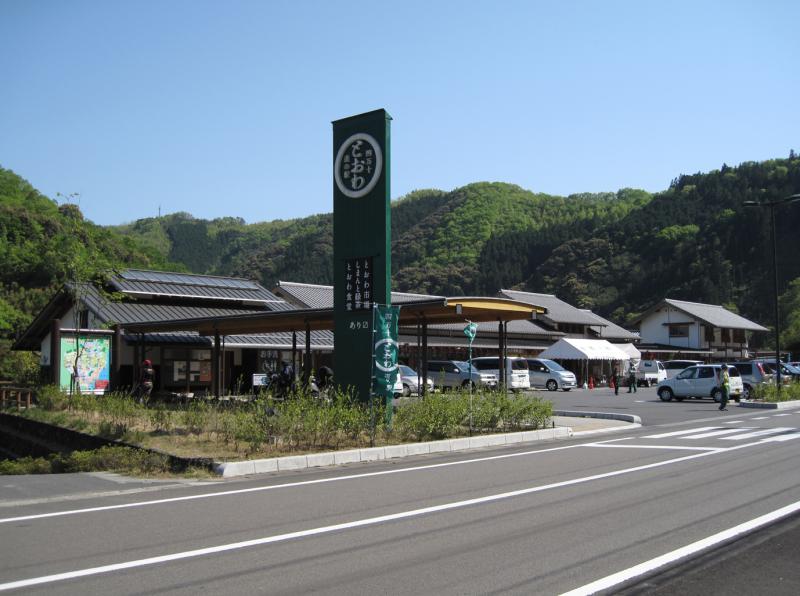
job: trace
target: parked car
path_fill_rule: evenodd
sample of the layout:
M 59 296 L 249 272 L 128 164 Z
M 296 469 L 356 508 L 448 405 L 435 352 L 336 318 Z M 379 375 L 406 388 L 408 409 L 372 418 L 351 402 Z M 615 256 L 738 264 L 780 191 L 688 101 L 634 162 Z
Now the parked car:
M 669 360 L 663 362 L 667 378 L 672 378 L 682 371 L 691 366 L 703 364 L 703 362 L 698 360 Z
M 764 366 L 761 362 L 755 361 L 745 361 L 743 362 L 734 362 L 730 364 L 739 371 L 743 384 L 743 393 L 742 397 L 745 399 L 750 399 L 752 395 L 753 389 L 764 383 L 774 382 L 774 377 Z
M 485 387 L 495 389 L 498 384 L 497 376 L 487 371 L 481 371 L 473 366 L 471 378 L 468 362 L 454 360 L 433 360 L 427 362 L 428 377 L 433 383 L 435 387 L 445 390 L 467 387 L 471 379 L 473 387 Z
M 784 380 L 784 384 L 790 381 L 800 381 L 800 371 L 791 365 L 783 362 L 781 362 L 781 375 Z M 774 375 L 777 373 L 777 366 L 775 360 L 758 360 L 762 365 L 766 371 Z
M 638 386 L 649 386 L 656 385 L 667 378 L 667 372 L 662 362 L 658 360 L 642 360 L 639 364 L 636 373 L 636 381 Z
M 399 365 L 399 374 L 402 385 L 402 395 L 407 397 L 412 394 L 421 395 L 422 379 L 414 369 L 406 365 Z M 429 377 L 427 380 L 427 392 L 434 392 L 434 386 L 433 379 Z
M 527 359 L 529 379 L 531 387 L 543 387 L 550 391 L 555 391 L 559 389 L 566 391 L 577 387 L 577 380 L 573 372 L 567 370 L 555 361 L 547 359 Z
M 401 376 L 399 373 L 393 387 L 393 391 L 394 397 L 398 397 L 404 395 L 404 389 Z
M 527 359 L 516 357 L 508 357 L 506 360 L 506 386 L 513 391 L 519 391 L 530 388 L 530 383 Z M 482 372 L 493 374 L 499 379 L 500 365 L 500 357 L 479 357 L 472 360 L 474 366 Z
M 703 398 L 711 397 L 716 402 L 721 402 L 722 392 L 719 382 L 720 364 L 713 365 L 698 365 L 687 368 L 673 378 L 665 380 L 659 383 L 657 393 L 662 401 L 670 401 L 674 398 L 680 402 L 686 397 Z M 735 399 L 740 398 L 743 392 L 743 382 L 738 370 L 734 367 L 728 367 L 730 382 L 730 398 Z

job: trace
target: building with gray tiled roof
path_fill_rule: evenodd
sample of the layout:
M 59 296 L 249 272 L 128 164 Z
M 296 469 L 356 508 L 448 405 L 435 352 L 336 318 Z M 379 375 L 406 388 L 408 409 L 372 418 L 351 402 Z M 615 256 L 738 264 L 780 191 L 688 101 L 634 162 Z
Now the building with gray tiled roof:
M 703 353 L 707 358 L 716 359 L 748 358 L 748 334 L 754 332 L 767 332 L 767 328 L 721 306 L 666 298 L 648 309 L 633 322 L 639 326 L 643 352 Z
M 214 347 L 214 337 L 200 335 L 194 331 L 151 332 L 139 334 L 125 332 L 126 325 L 167 321 L 193 320 L 216 317 L 230 317 L 274 311 L 287 311 L 296 308 L 251 279 L 141 270 L 124 270 L 110 275 L 102 287 L 90 284 L 68 284 L 57 293 L 17 340 L 13 349 L 40 351 L 43 372 L 56 382 L 63 378 L 67 350 L 71 349 L 77 331 L 117 355 L 113 367 L 118 376 L 114 383 L 117 387 L 134 385 L 135 370 L 141 360 L 146 358 L 152 361 L 157 374 L 157 389 L 182 393 L 204 392 L 209 389 L 211 353 Z M 253 375 L 279 366 L 281 361 L 296 358 L 305 347 L 305 334 L 288 332 L 228 336 L 222 339 L 221 373 L 223 389 L 236 385 L 249 387 Z M 315 330 L 310 333 L 311 347 L 318 356 L 333 351 L 333 332 L 326 330 Z M 101 394 L 103 385 L 92 390 Z M 108 369 L 102 376 L 108 378 Z

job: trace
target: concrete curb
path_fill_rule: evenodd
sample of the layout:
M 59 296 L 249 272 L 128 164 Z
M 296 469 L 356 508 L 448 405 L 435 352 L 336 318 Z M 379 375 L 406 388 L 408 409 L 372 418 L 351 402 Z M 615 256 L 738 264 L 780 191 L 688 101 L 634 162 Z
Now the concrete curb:
M 641 425 L 641 418 L 635 415 L 615 413 L 596 412 L 576 411 L 559 411 L 553 411 L 553 416 L 575 417 L 596 418 L 602 419 L 617 420 Z
M 800 401 L 772 402 L 752 402 L 742 400 L 737 407 L 757 409 L 776 409 L 780 410 L 787 409 L 793 409 L 800 408 Z
M 567 427 L 554 428 L 503 434 L 485 435 L 419 443 L 413 443 L 363 449 L 359 449 L 255 460 L 215 463 L 213 467 L 214 472 L 223 477 L 230 477 L 310 468 L 400 458 L 415 455 L 445 452 L 452 452 L 494 446 L 573 437 L 572 429 Z M 639 418 L 634 416 L 628 416 L 626 421 L 631 418 Z M 587 413 L 581 413 L 585 418 Z

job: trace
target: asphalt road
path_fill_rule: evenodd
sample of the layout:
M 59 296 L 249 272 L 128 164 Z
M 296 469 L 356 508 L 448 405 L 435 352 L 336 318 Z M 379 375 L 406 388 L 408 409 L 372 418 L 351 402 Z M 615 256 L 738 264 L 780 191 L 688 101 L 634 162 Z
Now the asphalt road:
M 113 492 L 100 484 L 80 490 L 80 477 L 64 478 L 70 490 L 58 491 L 59 477 L 50 477 L 28 496 L 23 480 L 4 478 L 0 487 L 0 591 L 14 589 L 33 594 L 194 594 L 200 591 L 230 594 L 365 594 L 370 593 L 413 594 L 546 594 L 606 592 L 655 586 L 640 581 L 666 569 L 681 580 L 686 565 L 704 558 L 704 546 L 730 545 L 741 525 L 800 503 L 800 411 L 718 411 L 712 402 L 661 403 L 651 390 L 617 397 L 597 390 L 543 395 L 554 399 L 556 409 L 597 409 L 638 414 L 645 427 L 611 435 L 502 448 L 206 483 L 126 483 Z M 734 548 L 717 548 L 723 571 Z M 636 576 L 635 570 L 651 567 L 646 576 Z

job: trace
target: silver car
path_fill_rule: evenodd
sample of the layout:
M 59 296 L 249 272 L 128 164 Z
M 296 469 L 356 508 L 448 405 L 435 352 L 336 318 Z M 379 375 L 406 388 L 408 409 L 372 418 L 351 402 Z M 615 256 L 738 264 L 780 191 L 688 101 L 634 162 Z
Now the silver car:
M 473 365 L 471 377 L 468 362 L 453 360 L 444 360 L 438 361 L 434 360 L 428 362 L 428 378 L 433 381 L 435 387 L 443 389 L 456 389 L 464 387 L 469 387 L 470 379 L 473 387 L 486 387 L 494 389 L 498 384 L 497 375 L 480 371 Z
M 421 395 L 422 379 L 414 369 L 406 365 L 399 365 L 399 373 L 402 384 L 402 394 L 407 397 L 412 394 Z M 434 384 L 432 378 L 427 378 L 427 393 L 433 392 L 434 388 Z
M 547 359 L 527 359 L 529 371 L 529 378 L 531 387 L 543 387 L 550 391 L 555 391 L 559 389 L 566 391 L 577 387 L 577 380 L 575 375 L 554 361 Z

